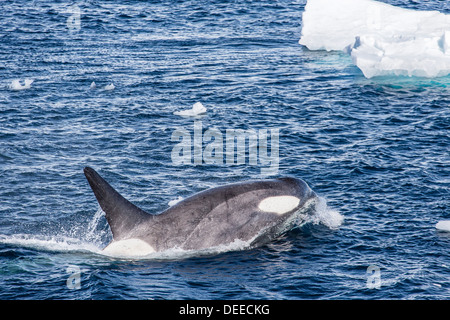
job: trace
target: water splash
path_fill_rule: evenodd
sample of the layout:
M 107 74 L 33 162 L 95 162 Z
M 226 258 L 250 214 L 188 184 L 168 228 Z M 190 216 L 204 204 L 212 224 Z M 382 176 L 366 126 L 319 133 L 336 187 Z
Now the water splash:
M 174 199 L 168 202 L 168 204 L 170 207 L 173 206 L 179 202 L 183 200 L 183 197 L 180 196 L 176 199 Z
M 87 227 L 87 231 L 85 237 L 87 241 L 98 241 L 99 239 L 99 235 L 97 231 L 97 228 L 99 224 L 100 220 L 105 214 L 103 210 L 99 207 L 97 211 L 90 222 L 89 223 Z
M 101 249 L 92 243 L 83 241 L 79 239 L 63 236 L 27 235 L 29 234 L 16 234 L 14 235 L 0 235 L 0 244 L 3 244 L 21 247 L 54 252 L 86 252 L 99 253 Z
M 153 252 L 146 255 L 138 256 L 140 255 L 132 256 L 128 255 L 124 256 L 119 254 L 113 254 L 105 252 L 97 252 L 100 254 L 111 258 L 125 260 L 181 260 L 190 258 L 194 257 L 211 256 L 227 252 L 234 251 L 240 251 L 249 249 L 253 240 L 247 241 L 237 239 L 232 242 L 228 244 L 224 244 L 208 248 L 202 249 L 185 249 L 177 247 L 171 248 L 163 251 Z
M 322 197 L 318 197 L 318 199 L 316 203 L 315 212 L 311 217 L 311 221 L 307 221 L 316 224 L 322 224 L 326 226 L 331 229 L 336 229 L 340 227 L 344 221 L 344 216 L 337 210 L 328 206 L 326 199 Z
M 104 245 L 102 239 L 105 233 L 97 229 L 100 225 L 101 219 L 104 215 L 104 212 L 99 208 L 86 227 L 75 226 L 68 231 L 63 228 L 54 234 L 53 235 L 39 234 L 24 234 L 0 235 L 0 244 L 10 245 L 39 250 L 55 252 L 81 252 L 100 253 Z

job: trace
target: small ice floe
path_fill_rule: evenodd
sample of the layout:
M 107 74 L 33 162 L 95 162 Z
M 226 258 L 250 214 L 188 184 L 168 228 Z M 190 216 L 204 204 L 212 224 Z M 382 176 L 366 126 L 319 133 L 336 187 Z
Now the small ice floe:
M 198 102 L 193 105 L 192 109 L 182 110 L 184 111 L 178 111 L 174 112 L 175 115 L 186 116 L 197 116 L 203 114 L 205 114 L 207 110 L 203 105 L 201 102 Z
M 183 200 L 183 197 L 179 196 L 178 198 L 173 200 L 169 201 L 168 205 L 171 207 L 172 206 Z
M 104 89 L 105 90 L 110 91 L 115 89 L 114 83 L 113 85 L 112 83 L 110 84 L 105 86 Z
M 16 79 L 12 81 L 10 85 L 10 89 L 16 91 L 22 90 L 29 89 L 34 80 L 30 79 L 24 79 L 24 81 L 18 80 L 20 79 Z
M 444 221 L 440 221 L 436 224 L 436 228 L 437 230 L 446 231 L 450 232 L 450 220 L 442 220 Z
M 95 89 L 96 87 L 96 83 L 93 81 L 90 85 L 90 89 Z

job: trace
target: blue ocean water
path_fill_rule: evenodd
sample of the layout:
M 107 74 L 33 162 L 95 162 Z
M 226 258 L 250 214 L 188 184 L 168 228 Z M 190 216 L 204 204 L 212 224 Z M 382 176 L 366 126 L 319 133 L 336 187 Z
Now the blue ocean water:
M 302 24 L 301 17 L 306 1 L 193 0 L 189 1 L 20 1 L 0 2 L 0 228 L 0 299 L 448 299 L 450 295 L 450 233 L 435 231 L 437 221 L 449 219 L 450 152 L 450 77 L 432 79 L 387 77 L 367 80 L 344 53 L 310 51 L 298 44 Z M 170 137 L 179 127 L 193 134 L 194 122 L 201 123 L 203 131 L 213 127 L 225 134 L 227 129 L 279 131 L 279 169 L 273 176 L 292 176 L 304 179 L 327 203 L 320 218 L 294 229 L 273 242 L 259 248 L 190 256 L 168 255 L 150 259 L 115 259 L 98 253 L 111 239 L 110 231 L 81 169 L 92 166 L 126 197 L 153 214 L 168 208 L 168 202 L 211 187 L 248 179 L 261 179 L 262 164 L 174 164 L 171 153 L 176 143 Z M 384 1 L 410 9 L 450 11 L 446 1 Z M 208 109 L 206 114 L 197 118 L 179 117 L 173 112 L 191 108 L 198 101 Z M 33 79 L 30 89 L 11 90 L 13 79 Z M 336 223 L 333 219 L 342 215 L 345 221 Z M 112 82 L 114 90 L 104 90 Z

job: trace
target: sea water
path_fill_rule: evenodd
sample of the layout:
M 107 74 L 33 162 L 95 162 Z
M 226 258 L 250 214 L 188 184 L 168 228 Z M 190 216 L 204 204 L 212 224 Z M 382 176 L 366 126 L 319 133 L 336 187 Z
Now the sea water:
M 450 295 L 449 233 L 435 229 L 438 222 L 449 220 L 449 92 L 450 78 L 382 77 L 367 79 L 344 52 L 311 51 L 299 44 L 305 1 L 96 1 L 60 2 L 44 1 L 4 1 L 0 3 L 0 179 L 0 299 L 448 299 Z M 250 147 L 245 146 L 245 163 L 173 163 L 171 153 L 176 144 L 170 137 L 179 128 L 191 131 L 195 122 L 224 134 L 229 130 L 278 130 L 278 166 L 270 177 L 291 176 L 304 179 L 321 198 L 314 217 L 266 245 L 250 249 L 238 242 L 221 251 L 192 254 L 175 249 L 146 259 L 116 259 L 100 252 L 112 239 L 107 223 L 83 174 L 84 165 L 97 169 L 119 192 L 146 211 L 156 214 L 168 208 L 168 203 L 214 186 L 250 179 L 261 179 L 264 163 L 249 161 Z M 436 10 L 449 15 L 447 1 L 425 2 L 390 0 L 386 3 L 413 10 Z M 190 109 L 199 101 L 208 111 L 195 117 L 181 117 L 173 113 Z M 12 90 L 12 84 L 19 85 L 21 90 Z M 213 140 L 203 141 L 205 149 Z M 26 89 L 26 79 L 33 81 Z

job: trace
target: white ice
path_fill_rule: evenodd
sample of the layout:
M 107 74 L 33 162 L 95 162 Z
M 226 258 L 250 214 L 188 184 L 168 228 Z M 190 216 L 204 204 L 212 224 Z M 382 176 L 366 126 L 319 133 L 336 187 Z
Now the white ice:
M 443 231 L 449 231 L 450 233 L 450 220 L 442 220 L 444 221 L 439 221 L 436 225 L 436 229 Z
M 303 15 L 302 34 L 299 43 L 311 50 L 341 50 L 347 52 L 352 58 L 354 64 L 360 68 L 367 79 L 375 76 L 392 75 L 431 77 L 445 76 L 450 74 L 450 16 L 436 11 L 421 11 L 402 8 L 371 0 L 308 0 Z
M 23 84 L 22 83 L 19 79 L 16 79 L 12 81 L 10 85 L 10 89 L 16 91 L 22 90 L 29 89 L 34 80 L 30 79 L 24 79 Z
M 110 91 L 115 89 L 115 85 L 112 83 L 110 84 L 105 86 L 104 89 L 105 90 Z
M 186 116 L 195 116 L 200 115 L 206 113 L 207 109 L 205 108 L 201 102 L 198 102 L 193 105 L 192 109 L 190 109 L 179 111 L 174 112 L 175 115 Z

